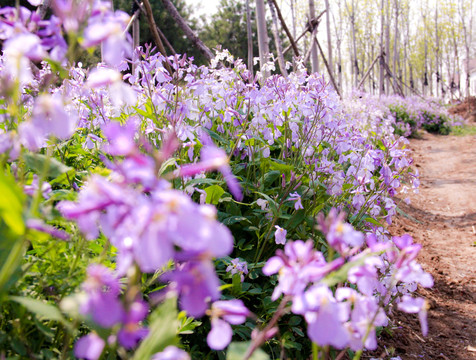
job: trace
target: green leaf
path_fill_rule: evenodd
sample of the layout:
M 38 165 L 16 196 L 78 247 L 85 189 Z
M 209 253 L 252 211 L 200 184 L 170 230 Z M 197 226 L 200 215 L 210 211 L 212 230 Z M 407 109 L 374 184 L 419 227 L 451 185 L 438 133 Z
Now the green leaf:
M 0 172 L 0 216 L 13 233 L 17 235 L 22 235 L 25 231 L 25 226 L 22 215 L 23 209 L 24 195 L 15 183 L 13 176 L 7 176 L 2 172 Z
M 242 222 L 242 221 L 252 224 L 250 220 L 245 217 L 241 216 L 232 216 L 225 218 L 222 222 L 223 224 L 228 226 L 237 223 Z
M 233 292 L 236 296 L 240 294 L 242 290 L 241 274 L 237 273 L 232 276 Z
M 222 136 L 215 132 L 211 130 L 204 127 L 203 128 L 210 136 L 212 138 L 220 143 L 224 144 L 228 143 L 227 142 Z
M 163 175 L 169 166 L 175 165 L 176 163 L 176 159 L 174 158 L 170 158 L 163 162 L 162 164 L 159 171 L 159 175 Z
M 370 256 L 377 254 L 375 253 L 370 253 L 360 257 L 356 260 L 345 264 L 342 267 L 326 276 L 321 282 L 325 284 L 330 287 L 334 286 L 340 283 L 347 281 L 348 271 L 354 267 L 360 266 L 364 264 L 365 260 Z
M 260 195 L 260 197 L 262 197 L 266 200 L 267 200 L 271 210 L 276 217 L 278 210 L 278 206 L 275 201 L 269 196 L 261 192 L 256 191 L 256 194 Z
M 275 161 L 270 161 L 270 166 L 271 170 L 277 170 L 281 172 L 281 173 L 285 173 L 289 174 L 290 172 L 290 171 L 294 170 L 294 166 L 283 163 L 279 163 Z
M 218 204 L 220 198 L 225 192 L 221 186 L 217 185 L 213 185 L 204 189 L 207 195 L 206 198 L 206 203 L 215 205 Z
M 375 219 L 371 217 L 368 216 L 364 218 L 364 221 L 369 222 L 379 227 L 380 227 L 383 225 Z
M 271 170 L 264 175 L 264 183 L 263 185 L 265 189 L 266 189 L 271 186 L 271 184 L 281 176 L 281 172 L 277 170 Z
M 25 162 L 29 168 L 40 174 L 47 168 L 47 177 L 52 178 L 56 178 L 63 174 L 67 173 L 72 175 L 73 177 L 74 173 L 74 169 L 70 167 L 65 165 L 53 157 L 49 157 L 42 154 L 26 153 L 24 156 Z
M 293 216 L 293 217 L 288 220 L 285 226 L 285 229 L 288 230 L 292 230 L 296 228 L 296 227 L 304 221 L 305 217 L 305 212 L 303 209 L 299 209 Z
M 223 182 L 215 179 L 205 178 L 197 178 L 191 180 L 186 183 L 187 187 L 188 185 L 197 184 L 215 184 Z
M 11 296 L 10 299 L 24 306 L 30 311 L 39 317 L 42 318 L 53 321 L 57 321 L 66 324 L 68 323 L 61 313 L 59 309 L 55 306 L 47 303 L 41 300 L 34 299 L 25 297 Z
M 168 299 L 162 304 L 152 313 L 148 336 L 143 340 L 134 355 L 133 359 L 136 360 L 150 359 L 152 355 L 163 350 L 166 347 L 170 345 L 177 345 L 178 341 L 177 334 L 180 324 L 177 318 L 178 314 L 176 306 L 177 299 L 174 297 Z
M 233 342 L 229 345 L 227 353 L 226 360 L 240 360 L 244 359 L 245 354 L 251 343 L 252 342 Z M 257 349 L 252 355 L 249 359 L 252 360 L 270 360 L 269 356 L 261 349 Z

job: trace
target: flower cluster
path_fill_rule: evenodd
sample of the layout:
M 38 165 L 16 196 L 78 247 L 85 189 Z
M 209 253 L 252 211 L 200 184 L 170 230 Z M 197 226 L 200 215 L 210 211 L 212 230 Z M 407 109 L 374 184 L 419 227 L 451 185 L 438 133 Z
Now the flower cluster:
M 232 340 L 234 329 L 247 328 L 239 336 L 252 338 L 249 353 L 276 334 L 281 307 L 262 331 L 247 324 L 251 308 L 261 322 L 275 310 L 269 304 L 284 295 L 284 308 L 291 298 L 291 311 L 306 320 L 309 339 L 320 345 L 357 350 L 376 348 L 376 327 L 387 325 L 387 310 L 394 307 L 420 316 L 423 333 L 427 332 L 425 299 L 412 296 L 417 286 L 431 287 L 432 279 L 415 260 L 420 248 L 408 235 L 390 238 L 378 221 L 390 223 L 396 212 L 395 195 L 418 187 L 418 173 L 412 170 L 407 140 L 398 133 L 411 134 L 411 124 L 399 121 L 393 100 L 340 100 L 319 74 L 309 74 L 298 60 L 289 76 L 252 77 L 243 62 L 222 50 L 209 66 L 198 66 L 184 55 L 166 57 L 147 46 L 131 50 L 129 35 L 123 32 L 129 20 L 128 14 L 112 10 L 108 1 L 55 0 L 51 18 L 42 20 L 37 13 L 21 7 L 0 9 L 0 39 L 4 47 L 0 59 L 0 150 L 2 170 L 15 180 L 29 197 L 11 196 L 17 215 L 5 215 L 5 224 L 22 234 L 26 231 L 41 231 L 44 237 L 24 236 L 33 244 L 24 258 L 35 269 L 51 247 L 41 252 L 43 238 L 58 237 L 63 250 L 77 252 L 67 274 L 74 274 L 79 261 L 88 274 L 78 293 L 80 317 L 93 331 L 76 341 L 74 349 L 77 358 L 97 359 L 108 350 L 133 351 L 153 328 L 151 313 L 165 292 L 177 294 L 184 334 L 196 328 L 190 317 L 210 316 L 207 340 L 210 349 L 224 350 Z M 188 353 L 174 346 L 178 324 L 160 324 L 172 329 L 169 343 L 147 356 L 153 359 L 190 359 Z M 419 125 L 441 125 L 434 105 L 406 106 L 406 110 Z M 82 49 L 90 49 L 102 44 L 102 63 L 86 69 L 69 56 Z M 276 287 L 260 285 L 261 270 L 267 276 L 278 274 Z M 30 282 L 17 288 L 30 289 Z M 16 231 L 6 231 L 6 238 Z
M 391 242 L 378 241 L 373 233 L 368 238 L 365 250 L 361 251 L 364 244 L 364 235 L 356 230 L 349 224 L 344 222 L 344 215 L 332 209 L 328 217 L 319 216 L 320 229 L 325 236 L 330 246 L 341 255 L 333 260 L 327 261 L 321 252 L 313 249 L 313 242 L 298 240 L 286 243 L 284 252 L 278 249 L 277 255 L 269 259 L 263 269 L 263 273 L 269 276 L 279 273 L 278 284 L 273 293 L 273 300 L 283 294 L 292 298 L 292 312 L 304 316 L 308 325 L 307 330 L 310 339 L 321 346 L 331 345 L 339 349 L 349 347 L 355 351 L 365 348 L 372 350 L 377 348 L 376 327 L 387 325 L 388 319 L 384 309 L 396 303 L 399 310 L 411 313 L 419 313 L 423 334 L 427 333 L 426 313 L 427 307 L 424 298 L 415 298 L 407 294 L 407 288 L 419 284 L 425 287 L 431 287 L 434 281 L 414 260 L 421 246 L 414 244 L 410 236 L 394 237 Z M 357 289 L 345 285 L 338 287 L 334 293 L 328 284 L 343 271 L 349 282 L 355 284 Z

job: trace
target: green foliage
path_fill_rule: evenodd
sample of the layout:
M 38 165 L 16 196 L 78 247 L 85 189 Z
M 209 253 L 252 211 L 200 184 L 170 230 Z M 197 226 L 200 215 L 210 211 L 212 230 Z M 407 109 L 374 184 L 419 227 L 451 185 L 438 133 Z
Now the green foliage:
M 164 8 L 161 0 L 149 0 L 150 2 L 156 24 L 178 54 L 187 54 L 187 56 L 194 58 L 197 64 L 205 64 L 206 60 L 197 48 L 193 46 L 191 41 L 187 38 L 175 21 Z M 192 11 L 191 6 L 187 4 L 185 0 L 171 0 L 188 25 L 196 32 L 198 31 L 198 24 L 196 19 L 192 17 Z M 144 14 L 140 14 L 140 44 L 151 44 L 155 47 L 155 43 L 146 18 Z M 128 0 L 114 0 L 113 2 L 116 9 L 119 9 L 131 14 L 132 10 L 132 1 Z M 172 55 L 170 49 L 166 47 L 167 54 Z
M 221 0 L 218 9 L 217 13 L 212 15 L 200 32 L 200 37 L 209 48 L 213 49 L 219 46 L 224 49 L 228 49 L 235 58 L 239 58 L 245 61 L 248 57 L 247 29 L 246 16 L 246 3 L 242 0 L 238 1 L 232 0 Z M 250 1 L 250 7 L 252 28 L 253 46 L 253 52 L 254 56 L 258 56 L 258 43 L 256 38 L 257 28 L 254 1 Z M 289 39 L 280 33 L 283 46 L 286 47 Z M 276 53 L 276 47 L 273 41 L 270 41 L 269 46 L 272 53 Z M 271 22 L 270 19 L 267 23 L 268 34 L 271 34 Z M 286 53 L 286 60 L 291 61 L 292 57 L 291 52 Z
M 136 351 L 133 358 L 135 360 L 149 359 L 154 354 L 161 351 L 167 346 L 178 343 L 177 332 L 179 325 L 177 317 L 178 313 L 176 308 L 177 300 L 173 296 L 157 307 L 150 317 L 149 334 L 141 343 L 139 347 Z
M 251 342 L 232 342 L 229 346 L 227 352 L 226 360 L 242 360 Z M 253 360 L 270 360 L 269 356 L 263 351 L 259 349 L 253 353 L 253 355 L 248 359 Z

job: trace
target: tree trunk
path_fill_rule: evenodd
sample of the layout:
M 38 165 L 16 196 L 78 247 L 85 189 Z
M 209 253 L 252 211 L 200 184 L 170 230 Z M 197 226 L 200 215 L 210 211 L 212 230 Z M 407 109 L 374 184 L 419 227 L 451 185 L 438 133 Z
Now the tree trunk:
M 351 19 L 352 33 L 353 63 L 352 65 L 354 68 L 355 77 L 354 82 L 354 86 L 358 86 L 358 80 L 360 71 L 359 70 L 359 66 L 357 56 L 356 34 L 355 23 L 355 4 L 354 0 L 352 0 L 352 5 L 351 3 L 352 8 Z
M 315 41 L 314 42 L 315 32 L 311 30 L 311 44 L 310 42 L 311 50 L 311 57 L 312 69 L 312 73 L 318 72 L 319 68 L 317 48 Z M 309 12 L 310 24 L 313 24 L 316 16 L 314 0 L 309 0 Z
M 398 86 L 397 81 L 397 76 L 398 70 L 397 72 L 398 60 L 398 39 L 399 35 L 398 28 L 399 6 L 399 1 L 395 0 L 394 7 L 395 5 L 395 18 L 394 39 L 394 51 L 393 64 L 394 86 L 396 87 Z
M 260 68 L 265 78 L 269 76 L 269 71 L 265 70 L 265 65 L 268 61 L 269 51 L 268 37 L 266 25 L 265 10 L 264 0 L 256 0 L 256 14 L 257 20 L 258 40 L 260 63 Z
M 197 47 L 204 56 L 209 60 L 213 59 L 214 55 L 212 52 L 198 37 L 188 25 L 179 13 L 171 1 L 172 0 L 162 0 L 164 7 L 175 21 L 180 28 L 191 41 L 195 47 Z M 144 5 L 150 1 L 144 0 Z M 154 31 L 152 28 L 151 30 L 153 33 Z
M 279 36 L 279 32 L 278 21 L 275 8 L 272 0 L 268 0 L 268 3 L 272 17 L 273 27 L 272 25 L 272 30 L 275 43 L 277 52 L 278 66 L 279 64 L 280 71 L 283 76 L 287 77 L 288 75 L 284 58 L 283 54 L 283 50 L 281 40 Z
M 390 5 L 389 0 L 386 0 L 386 16 L 385 37 L 385 61 L 388 65 L 390 62 L 391 57 L 390 50 L 390 12 L 389 14 Z M 389 93 L 390 85 L 390 80 L 389 76 L 386 76 L 386 84 L 387 94 Z
M 296 56 L 299 56 L 299 51 L 293 35 L 290 32 L 283 17 L 279 7 L 275 0 L 267 0 L 269 1 L 271 10 L 273 16 L 273 10 L 276 10 L 277 15 L 285 32 L 287 35 L 293 49 Z M 284 51 L 283 54 L 284 56 Z
M 50 8 L 51 4 L 51 0 L 43 0 L 39 6 L 38 7 L 36 13 L 39 15 L 40 19 L 44 19 L 44 18 L 46 15 L 48 9 Z
M 342 54 L 341 50 L 342 44 L 342 17 L 341 4 L 340 0 L 338 2 L 339 21 L 340 20 L 338 25 L 335 20 L 334 18 L 334 22 L 336 33 L 337 42 L 336 42 L 338 57 L 337 72 L 338 70 L 338 86 L 341 92 L 343 92 L 342 66 Z
M 319 50 L 324 63 L 328 71 L 332 85 L 339 97 L 341 97 L 340 91 L 336 85 L 335 79 L 334 78 L 331 72 L 323 51 L 316 37 L 314 37 L 314 40 Z
M 328 56 L 327 60 L 329 67 L 330 75 L 333 76 L 334 74 L 333 56 L 332 51 L 331 29 L 331 10 L 329 4 L 329 0 L 325 0 L 326 12 L 327 43 L 328 47 Z
M 296 31 L 295 6 L 295 0 L 291 0 L 290 5 L 291 9 L 292 25 L 293 32 L 292 34 L 294 39 L 296 39 Z
M 435 8 L 435 47 L 436 45 L 435 52 L 435 57 L 436 77 L 436 95 L 438 98 L 439 94 L 440 76 L 439 63 L 439 43 L 438 22 L 438 1 L 436 1 Z
M 136 16 L 134 20 L 133 19 L 132 27 L 133 47 L 134 51 L 140 44 L 140 29 L 139 16 Z M 133 63 L 132 66 L 132 74 L 135 74 L 136 63 Z
M 249 0 L 246 0 L 246 13 L 247 31 L 247 35 L 248 57 L 248 69 L 250 72 L 251 76 L 253 76 L 253 46 L 252 31 L 251 16 L 251 12 L 249 4 Z
M 384 64 L 384 43 L 383 39 L 384 31 L 384 1 L 386 0 L 381 0 L 381 23 L 380 44 L 380 63 L 379 84 L 379 94 L 380 96 L 384 94 L 385 93 L 384 80 L 385 73 Z

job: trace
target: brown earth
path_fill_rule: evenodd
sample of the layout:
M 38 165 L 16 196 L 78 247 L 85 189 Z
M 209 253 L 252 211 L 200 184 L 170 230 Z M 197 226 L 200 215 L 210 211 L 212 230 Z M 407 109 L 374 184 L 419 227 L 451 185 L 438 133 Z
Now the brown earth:
M 412 195 L 410 206 L 402 202 L 398 204 L 401 210 L 390 230 L 393 235 L 410 234 L 422 247 L 418 260 L 426 271 L 430 272 L 434 278 L 435 284 L 432 289 L 419 289 L 419 294 L 427 299 L 431 306 L 428 312 L 429 333 L 427 337 L 422 336 L 417 316 L 398 313 L 393 320 L 395 325 L 391 335 L 385 333 L 381 335 L 379 353 L 373 353 L 373 357 L 387 359 L 399 355 L 403 360 L 410 359 L 476 360 L 476 136 L 470 135 L 464 137 L 423 134 L 422 138 L 410 141 L 416 166 L 419 170 L 421 183 L 419 194 Z
M 449 109 L 449 113 L 458 115 L 462 117 L 468 121 L 476 121 L 476 97 L 472 96 L 465 98 L 462 102 L 458 104 L 453 106 Z

